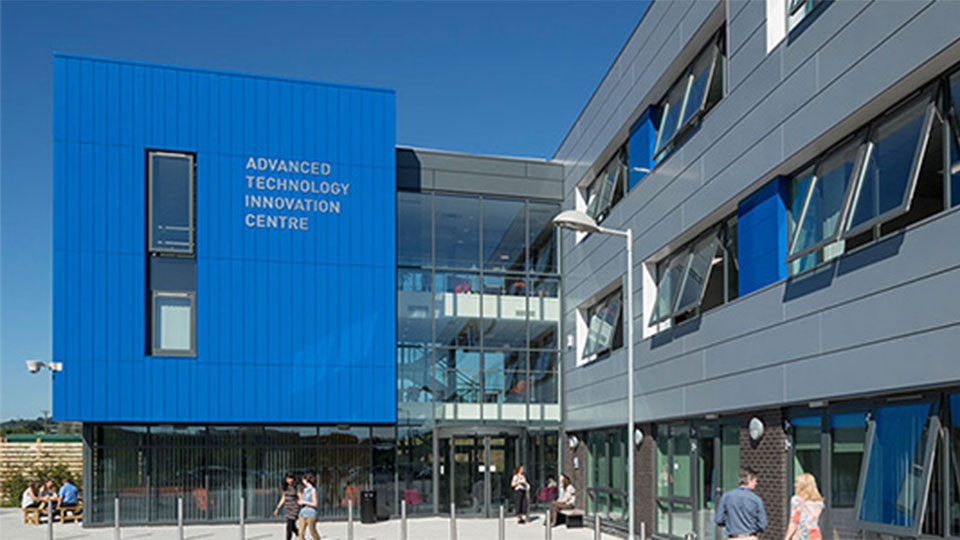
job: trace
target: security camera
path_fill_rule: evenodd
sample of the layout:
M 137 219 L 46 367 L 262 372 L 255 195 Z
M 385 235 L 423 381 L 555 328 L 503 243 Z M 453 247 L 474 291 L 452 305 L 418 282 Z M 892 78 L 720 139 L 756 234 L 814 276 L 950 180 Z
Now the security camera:
M 26 360 L 26 366 L 30 373 L 35 373 L 39 372 L 42 366 L 42 362 L 37 360 Z

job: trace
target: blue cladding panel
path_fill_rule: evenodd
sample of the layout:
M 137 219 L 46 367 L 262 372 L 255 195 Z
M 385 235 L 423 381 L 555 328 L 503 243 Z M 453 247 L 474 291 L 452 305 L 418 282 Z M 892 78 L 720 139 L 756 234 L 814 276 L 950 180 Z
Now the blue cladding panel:
M 54 356 L 65 365 L 54 381 L 55 419 L 97 422 L 273 423 L 395 423 L 395 96 L 393 91 L 60 55 L 55 57 L 54 132 Z M 146 152 L 149 148 L 196 153 L 197 295 L 197 358 L 147 356 Z M 276 176 L 248 169 L 250 157 L 330 163 L 330 174 L 280 174 L 321 187 L 321 181 L 349 184 L 346 196 L 251 189 L 245 176 Z M 265 195 L 339 202 L 341 213 L 248 208 L 246 195 Z M 247 215 L 307 217 L 307 231 L 247 226 Z
M 655 114 L 656 110 L 655 106 L 650 106 L 633 125 L 628 143 L 629 179 L 629 189 L 631 189 L 643 179 L 656 164 L 653 158 L 656 137 Z
M 779 177 L 766 184 L 739 204 L 737 229 L 739 269 L 739 294 L 744 295 L 786 278 L 787 274 L 787 266 L 785 262 L 787 247 L 787 178 Z

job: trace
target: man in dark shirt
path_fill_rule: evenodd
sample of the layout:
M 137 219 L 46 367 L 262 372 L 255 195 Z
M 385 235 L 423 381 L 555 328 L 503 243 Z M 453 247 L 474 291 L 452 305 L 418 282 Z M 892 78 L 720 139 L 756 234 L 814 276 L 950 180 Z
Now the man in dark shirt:
M 727 537 L 742 540 L 756 540 L 767 527 L 767 518 L 762 500 L 754 492 L 758 478 L 757 472 L 748 466 L 740 470 L 739 479 L 739 487 L 724 494 L 721 498 L 715 514 L 715 520 L 718 525 L 724 527 Z

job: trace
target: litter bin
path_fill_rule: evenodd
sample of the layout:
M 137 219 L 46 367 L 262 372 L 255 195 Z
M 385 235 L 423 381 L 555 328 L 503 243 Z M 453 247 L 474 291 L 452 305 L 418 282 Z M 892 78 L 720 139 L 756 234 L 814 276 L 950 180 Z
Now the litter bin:
M 366 490 L 361 492 L 360 511 L 361 522 L 365 524 L 376 522 L 376 492 L 372 490 Z

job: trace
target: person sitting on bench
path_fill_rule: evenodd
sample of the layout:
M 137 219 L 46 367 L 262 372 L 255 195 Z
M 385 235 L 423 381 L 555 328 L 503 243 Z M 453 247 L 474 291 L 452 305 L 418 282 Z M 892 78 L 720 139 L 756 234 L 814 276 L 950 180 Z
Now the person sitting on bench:
M 575 508 L 576 494 L 576 490 L 569 478 L 566 474 L 560 474 L 560 483 L 562 490 L 558 500 L 552 502 L 550 508 L 550 527 L 556 526 L 557 516 L 560 510 L 571 509 Z

